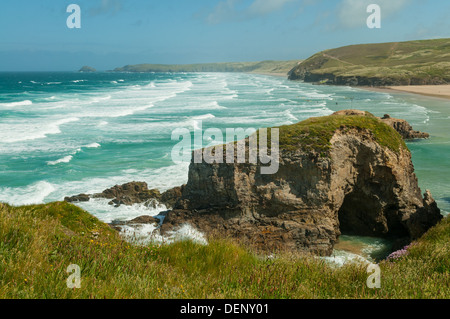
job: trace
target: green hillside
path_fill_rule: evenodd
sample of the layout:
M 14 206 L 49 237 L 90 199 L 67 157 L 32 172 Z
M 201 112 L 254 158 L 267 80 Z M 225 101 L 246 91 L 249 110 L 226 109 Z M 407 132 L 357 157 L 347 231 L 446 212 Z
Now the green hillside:
M 129 65 L 115 69 L 114 72 L 248 72 L 257 73 L 280 74 L 286 74 L 301 61 L 295 60 L 293 61 L 273 61 L 251 62 L 241 62 L 219 63 L 191 64 L 172 65 L 158 64 L 147 64 Z
M 444 84 L 450 83 L 450 39 L 428 40 L 374 44 L 353 45 L 319 52 L 292 69 L 289 73 L 289 80 L 303 80 L 307 82 L 317 82 L 342 85 L 361 85 L 374 86 Z

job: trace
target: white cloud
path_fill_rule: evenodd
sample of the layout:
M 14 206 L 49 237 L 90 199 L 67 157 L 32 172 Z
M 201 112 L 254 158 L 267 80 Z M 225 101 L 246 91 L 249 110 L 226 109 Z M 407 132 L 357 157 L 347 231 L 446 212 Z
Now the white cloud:
M 122 1 L 120 0 L 101 0 L 101 1 L 100 5 L 91 9 L 90 12 L 91 15 L 96 15 L 110 13 L 114 14 L 122 10 Z
M 296 1 L 294 0 L 255 0 L 250 6 L 248 9 L 249 13 L 257 15 L 263 15 L 271 13 L 279 10 L 285 5 L 290 2 Z
M 376 4 L 380 6 L 381 10 L 382 19 L 391 15 L 399 11 L 405 7 L 412 0 L 343 0 L 338 7 L 338 16 L 339 22 L 341 26 L 351 28 L 355 27 L 359 27 L 365 25 L 367 20 L 368 14 L 366 10 L 368 5 L 372 4 Z
M 210 25 L 232 20 L 244 20 L 267 15 L 282 9 L 287 3 L 298 2 L 301 0 L 255 0 L 249 5 L 243 8 L 238 6 L 242 3 L 242 0 L 223 0 L 216 5 L 212 12 L 207 15 L 206 20 Z
M 236 16 L 236 13 L 235 6 L 239 0 L 227 0 L 219 2 L 212 12 L 207 16 L 206 21 L 211 24 L 217 24 L 227 20 L 229 20 Z

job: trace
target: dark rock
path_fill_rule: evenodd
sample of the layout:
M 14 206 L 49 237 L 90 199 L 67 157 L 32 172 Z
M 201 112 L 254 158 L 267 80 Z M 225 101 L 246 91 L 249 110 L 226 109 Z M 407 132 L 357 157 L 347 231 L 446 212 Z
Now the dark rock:
M 145 215 L 144 216 L 140 216 L 131 220 L 127 221 L 119 221 L 115 220 L 110 224 L 115 227 L 119 226 L 128 225 L 135 225 L 154 224 L 158 225 L 161 223 L 161 219 L 157 217 Z
M 177 201 L 182 197 L 182 193 L 185 185 L 183 185 L 183 186 L 170 189 L 163 193 L 162 194 L 160 198 L 160 202 L 167 206 L 168 208 L 172 208 L 176 206 Z
M 72 203 L 75 202 L 88 202 L 90 200 L 90 196 L 86 194 L 81 194 L 74 196 L 70 197 L 66 197 L 65 196 L 64 201 Z
M 147 183 L 143 182 L 132 182 L 121 185 L 117 185 L 102 192 L 97 194 L 92 195 L 92 198 L 98 198 L 113 199 L 108 203 L 117 207 L 121 205 L 127 205 L 140 204 L 144 203 L 150 207 L 156 205 L 155 201 L 159 200 L 161 196 L 159 190 L 153 189 L 149 190 Z
M 132 224 L 158 224 L 160 223 L 160 219 L 156 217 L 150 216 L 140 216 L 136 218 L 131 220 L 129 223 Z

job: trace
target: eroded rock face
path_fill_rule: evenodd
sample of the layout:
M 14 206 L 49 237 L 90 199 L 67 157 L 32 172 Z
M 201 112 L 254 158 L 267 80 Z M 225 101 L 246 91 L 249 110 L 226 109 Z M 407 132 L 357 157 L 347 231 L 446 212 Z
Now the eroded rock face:
M 281 248 L 322 255 L 330 255 L 341 232 L 359 235 L 415 239 L 419 237 L 442 218 L 440 211 L 428 191 L 422 198 L 411 159 L 411 154 L 407 148 L 402 148 L 397 152 L 381 145 L 376 141 L 372 132 L 366 129 L 343 127 L 334 132 L 328 156 L 300 149 L 280 152 L 280 166 L 278 172 L 272 175 L 260 175 L 260 164 L 225 164 L 190 163 L 189 179 L 175 210 L 167 212 L 160 232 L 164 232 L 187 223 L 208 234 L 216 234 L 235 237 L 255 247 L 266 250 Z M 363 113 L 349 116 L 365 116 Z

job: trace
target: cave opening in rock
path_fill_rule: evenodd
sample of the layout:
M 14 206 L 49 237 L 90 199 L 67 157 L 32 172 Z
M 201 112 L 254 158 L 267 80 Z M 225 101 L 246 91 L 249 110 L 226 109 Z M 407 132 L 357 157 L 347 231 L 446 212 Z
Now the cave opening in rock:
M 338 212 L 338 217 L 341 234 L 349 235 L 385 238 L 396 238 L 409 237 L 409 233 L 406 227 L 400 220 L 398 214 L 399 209 L 397 205 L 390 205 L 382 204 L 380 197 L 374 194 L 369 194 L 358 189 L 356 189 L 345 196 L 343 203 Z
M 365 255 L 375 261 L 384 259 L 392 250 L 392 241 L 388 239 L 389 235 L 388 223 L 383 213 L 383 209 L 377 196 L 365 194 L 361 191 L 355 190 L 345 196 L 343 203 L 338 212 L 338 217 L 341 235 L 343 239 L 339 238 L 336 248 L 359 255 Z
M 346 195 L 338 214 L 340 228 L 341 234 L 361 236 L 384 237 L 386 236 L 388 232 L 387 221 L 384 215 L 379 199 L 375 196 L 366 194 L 361 191 L 355 190 Z

